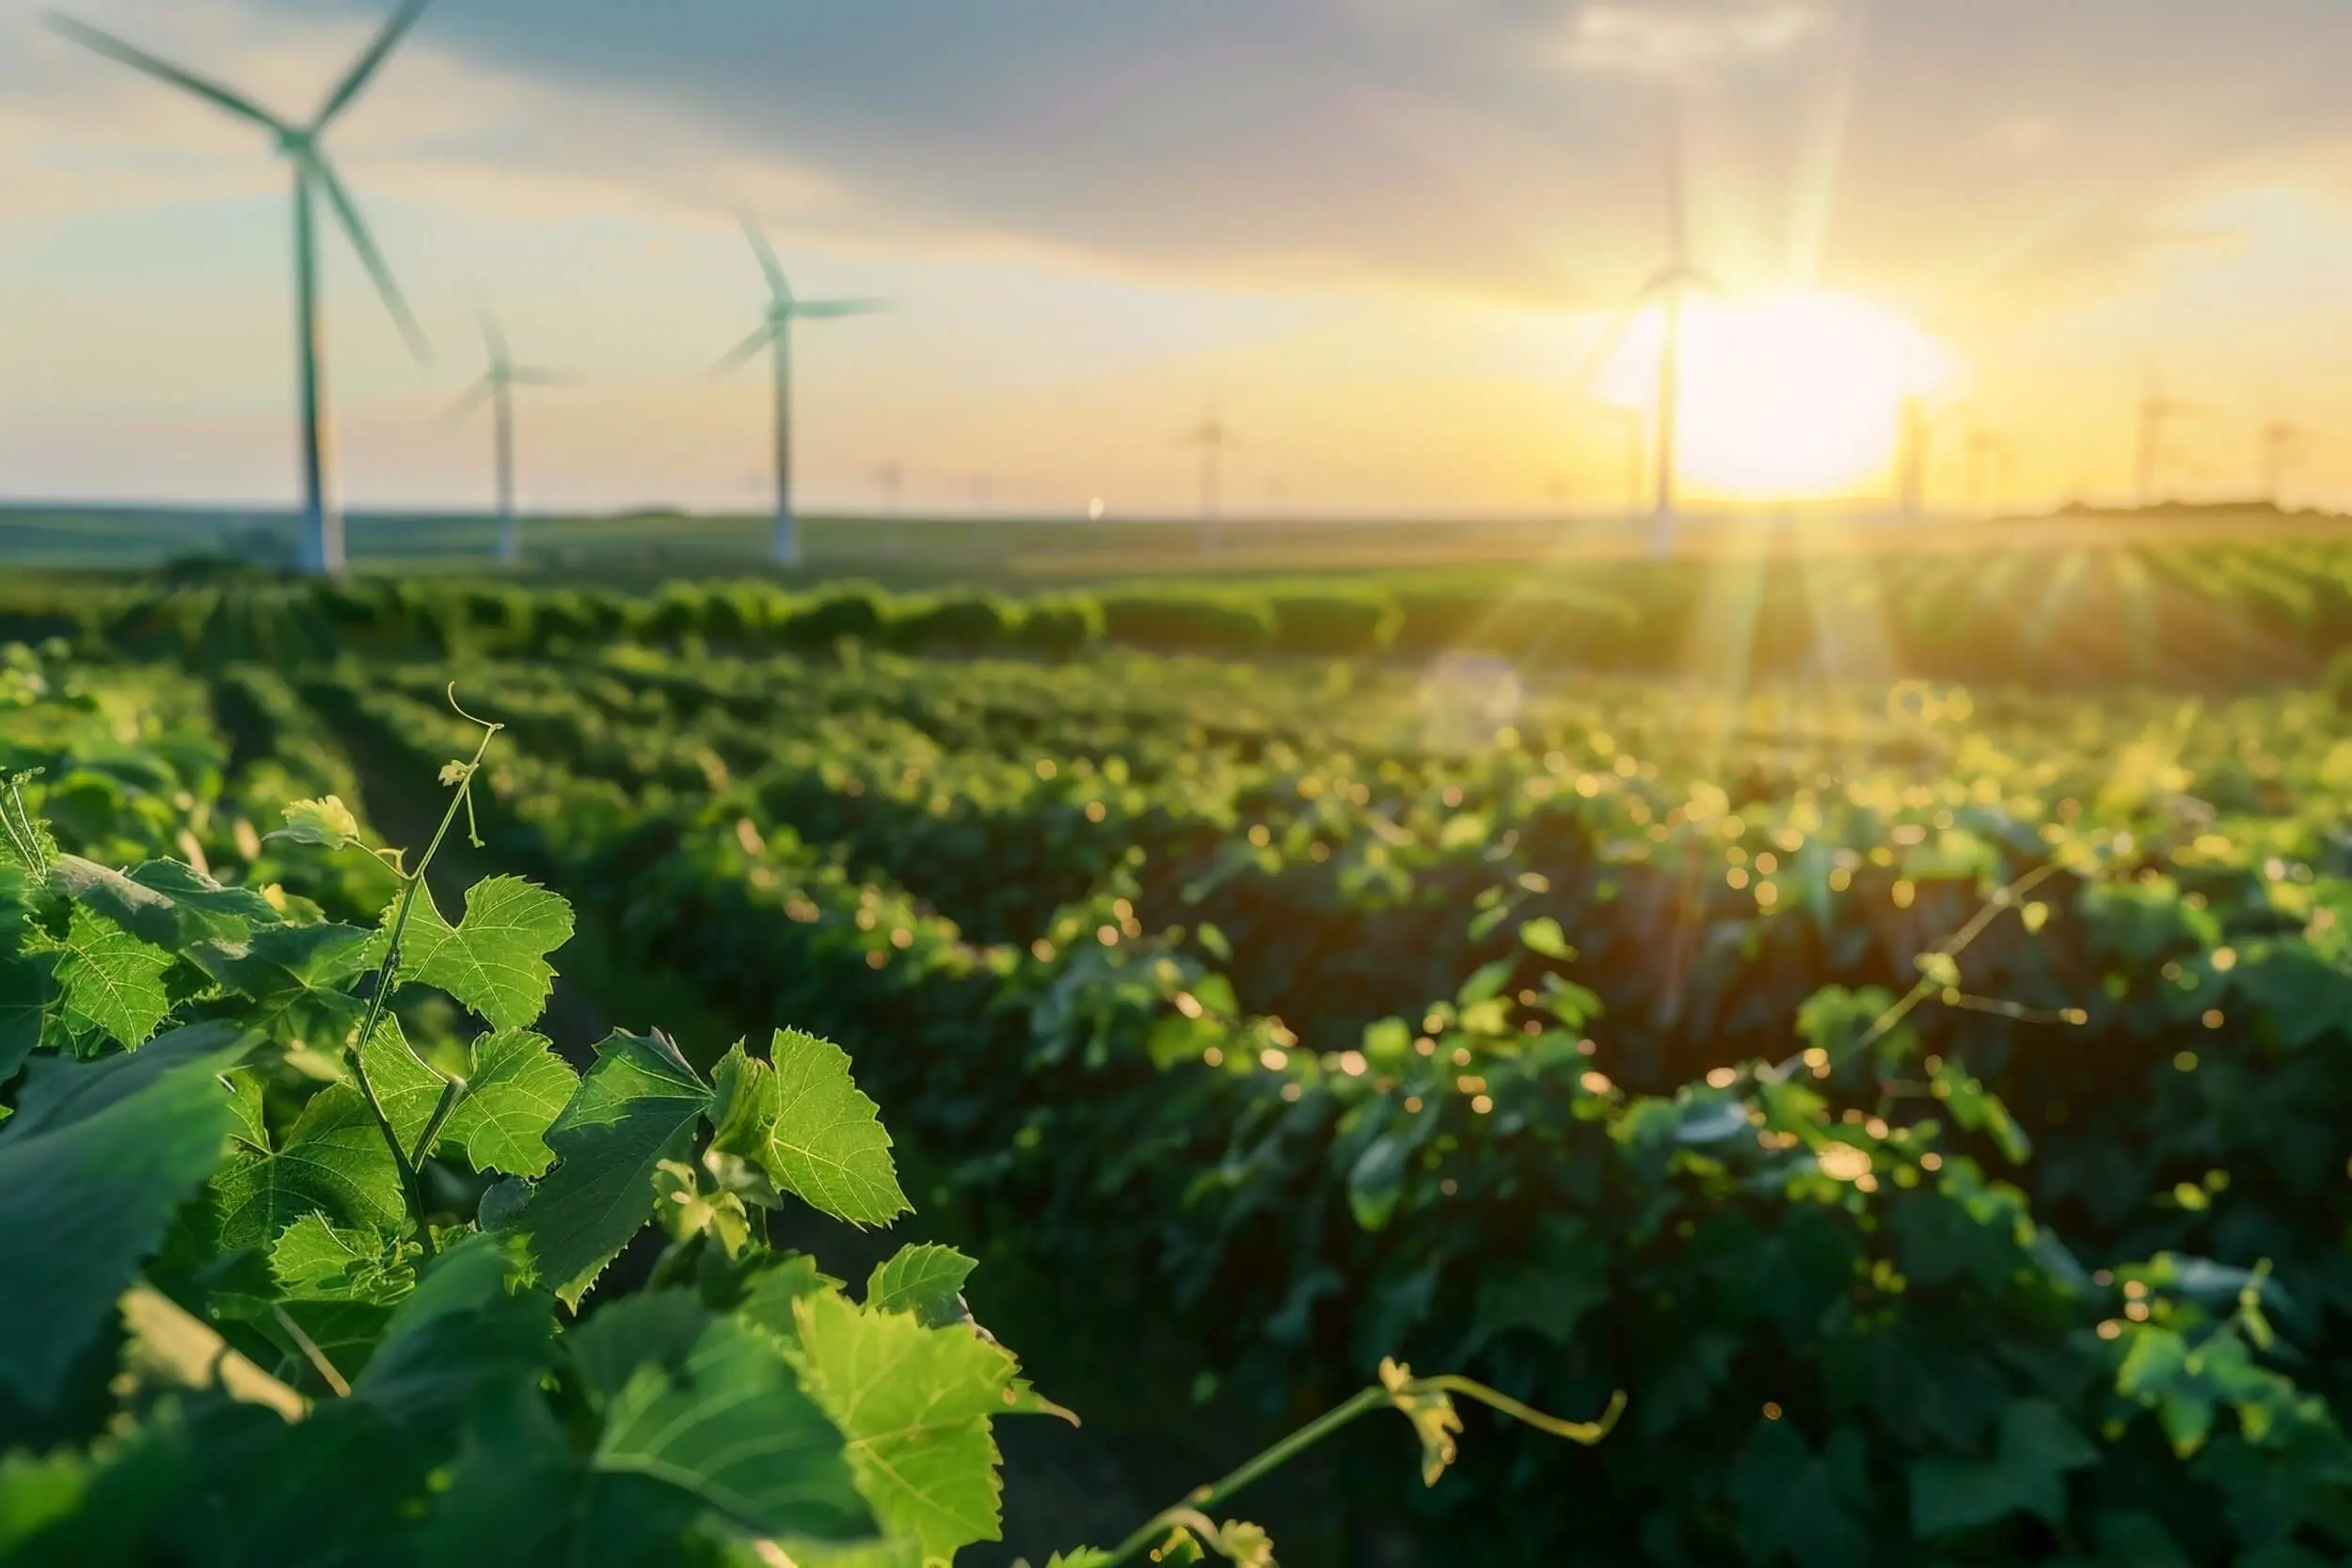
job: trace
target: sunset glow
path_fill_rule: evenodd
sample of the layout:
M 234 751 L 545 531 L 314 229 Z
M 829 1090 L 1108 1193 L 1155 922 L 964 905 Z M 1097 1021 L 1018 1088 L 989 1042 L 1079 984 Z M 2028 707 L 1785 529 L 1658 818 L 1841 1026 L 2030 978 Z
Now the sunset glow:
M 1737 500 L 1809 499 L 1847 495 L 1883 480 L 1895 457 L 1904 401 L 1942 390 L 1956 373 L 1952 352 L 1896 312 L 1863 296 L 1829 292 L 1794 292 L 1754 298 L 1692 297 L 1682 327 L 1679 468 L 1685 483 L 1698 494 Z M 1664 315 L 1653 309 L 1636 323 L 1596 381 L 1598 396 L 1614 405 L 1654 415 Z

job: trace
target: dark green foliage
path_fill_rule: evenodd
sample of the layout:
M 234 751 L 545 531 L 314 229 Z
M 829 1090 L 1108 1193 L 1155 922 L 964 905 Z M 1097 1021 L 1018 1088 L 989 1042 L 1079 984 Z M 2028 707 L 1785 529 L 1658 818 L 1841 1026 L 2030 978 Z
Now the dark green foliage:
M 1399 617 L 1392 606 L 1378 597 L 1328 594 L 1278 594 L 1269 601 L 1274 623 L 1273 645 L 1281 652 L 1330 656 L 1364 656 L 1381 651 L 1394 633 Z
M 1102 600 L 1104 635 L 1112 641 L 1161 651 L 1244 656 L 1264 650 L 1272 641 L 1275 623 L 1265 605 L 1236 595 L 1178 594 L 1125 589 L 1106 594 Z
M 841 639 L 865 640 L 878 638 L 886 621 L 880 591 L 853 587 L 834 590 L 818 598 L 801 602 L 777 625 L 776 635 L 783 645 L 804 648 L 823 648 Z
M 895 606 L 883 635 L 890 645 L 910 651 L 965 652 L 993 651 L 1006 646 L 1018 613 L 1009 602 L 985 594 L 961 594 Z
M 1074 656 L 1102 634 L 1101 610 L 1093 601 L 1080 598 L 1032 600 L 1025 606 L 1010 632 L 1010 644 L 1021 650 L 1047 657 L 1063 658 Z

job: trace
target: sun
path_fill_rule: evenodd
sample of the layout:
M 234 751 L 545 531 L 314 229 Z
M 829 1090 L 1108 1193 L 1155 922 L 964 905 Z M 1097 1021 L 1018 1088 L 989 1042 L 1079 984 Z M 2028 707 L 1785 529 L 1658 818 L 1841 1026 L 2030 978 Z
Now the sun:
M 1806 290 L 1755 297 L 1687 296 L 1684 308 L 1679 403 L 1679 479 L 1687 494 L 1731 500 L 1821 499 L 1853 493 L 1883 479 L 1894 461 L 1904 403 L 1947 385 L 1956 370 L 1952 352 L 1894 310 L 1859 295 Z M 1601 400 L 1649 414 L 1655 410 L 1664 316 L 1655 307 L 1639 319 L 1596 381 Z

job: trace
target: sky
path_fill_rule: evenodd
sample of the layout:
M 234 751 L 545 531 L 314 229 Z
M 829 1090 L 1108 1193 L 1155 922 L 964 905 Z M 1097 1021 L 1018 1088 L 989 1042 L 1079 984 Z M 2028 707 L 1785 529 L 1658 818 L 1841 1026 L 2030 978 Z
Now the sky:
M 1200 453 L 1184 436 L 1213 411 L 1230 430 L 1221 502 L 1233 515 L 1438 515 L 1627 505 L 1627 419 L 1648 420 L 1661 330 L 1647 313 L 1596 360 L 1612 321 L 1668 256 L 1667 129 L 1678 102 L 1690 256 L 1710 291 L 1692 294 L 1683 358 L 1683 487 L 1697 502 L 1887 494 L 1902 398 L 1933 410 L 1930 505 L 2125 499 L 2135 488 L 2136 407 L 2152 385 L 2189 405 L 2169 428 L 2162 490 L 2204 499 L 2257 489 L 2265 423 L 2301 425 L 2289 499 L 2352 501 L 2351 291 L 2352 108 L 2328 75 L 2352 51 L 2352 8 L 2331 0 L 1196 0 L 1176 5 L 930 0 L 438 0 L 325 143 L 430 337 L 430 361 L 414 359 L 339 234 L 326 239 L 327 376 L 341 497 L 353 507 L 487 505 L 489 428 L 443 417 L 482 366 L 478 315 L 494 310 L 519 358 L 578 373 L 577 384 L 532 389 L 518 408 L 521 499 L 531 510 L 765 505 L 770 386 L 756 369 L 721 379 L 708 367 L 758 323 L 765 287 L 734 214 L 756 211 L 802 294 L 886 296 L 888 313 L 806 325 L 795 341 L 801 500 L 811 509 L 879 507 L 895 467 L 907 509 L 1179 515 L 1200 506 Z M 46 32 L 30 0 L 0 0 L 0 497 L 283 505 L 294 495 L 289 177 L 262 132 Z M 70 0 L 73 13 L 297 118 L 309 114 L 389 8 L 377 0 Z M 2007 462 L 1969 477 L 1970 431 Z

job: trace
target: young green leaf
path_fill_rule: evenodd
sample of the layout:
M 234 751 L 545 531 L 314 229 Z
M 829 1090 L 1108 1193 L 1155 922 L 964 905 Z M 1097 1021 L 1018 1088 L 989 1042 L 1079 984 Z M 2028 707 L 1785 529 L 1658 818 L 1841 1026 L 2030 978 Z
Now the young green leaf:
M 407 1294 L 416 1283 L 404 1245 L 392 1235 L 369 1229 L 333 1227 L 323 1215 L 315 1212 L 300 1217 L 275 1239 L 269 1249 L 270 1271 L 283 1297 L 290 1301 L 354 1302 L 388 1307 Z
M 321 799 L 296 800 L 283 808 L 285 826 L 265 836 L 270 839 L 283 839 L 336 850 L 361 842 L 361 832 L 358 819 L 339 796 L 330 794 Z
M 882 1126 L 875 1103 L 853 1085 L 848 1054 L 831 1042 L 796 1031 L 778 1030 L 771 1045 L 772 1063 L 750 1057 L 739 1041 L 717 1070 L 714 1148 L 752 1160 L 777 1184 L 830 1215 L 859 1225 L 882 1225 L 911 1209 L 897 1182 L 889 1135 Z
M 1519 929 L 1520 942 L 1530 950 L 1541 956 L 1563 961 L 1572 959 L 1576 955 L 1575 949 L 1569 944 L 1559 922 L 1550 916 L 1542 916 L 1523 923 Z
M 872 1310 L 911 1313 L 927 1326 L 939 1326 L 966 1318 L 960 1292 L 977 1262 L 951 1247 L 931 1243 L 907 1245 L 871 1271 L 864 1304 Z
M 403 934 L 398 980 L 421 982 L 442 990 L 502 1031 L 528 1028 L 544 1010 L 555 973 L 546 957 L 571 938 L 575 924 L 570 905 L 559 895 L 516 876 L 498 876 L 475 884 L 467 894 L 462 919 L 453 927 L 439 914 L 428 890 L 420 888 Z M 386 937 L 380 935 L 370 950 L 379 958 Z
M 1016 1368 L 1011 1356 L 963 1323 L 930 1329 L 908 1314 L 870 1310 L 826 1291 L 803 1296 L 795 1305 L 804 1383 L 850 1442 L 850 1463 L 860 1490 L 890 1532 L 918 1538 L 927 1559 L 950 1559 L 966 1544 L 1000 1539 L 998 1453 L 990 1430 L 991 1418 L 1004 1412 Z
M 441 1146 L 460 1148 L 476 1170 L 540 1177 L 555 1158 L 544 1137 L 579 1085 L 579 1076 L 555 1053 L 547 1038 L 529 1031 L 515 1030 L 485 1035 L 473 1043 L 473 1073 L 443 1129 Z
M 576 1306 L 603 1268 L 649 1218 L 655 1195 L 654 1180 L 662 1161 L 682 1159 L 691 1151 L 695 1122 L 711 1107 L 711 1090 L 665 1039 L 617 1032 L 597 1047 L 596 1060 L 544 1138 L 559 1161 L 514 1224 L 526 1232 L 543 1276 L 568 1305 Z

